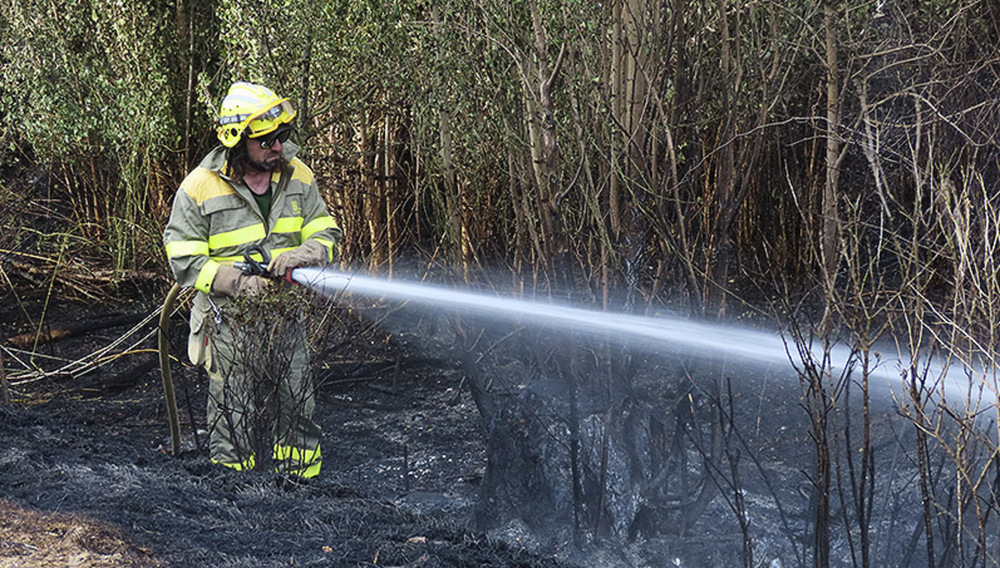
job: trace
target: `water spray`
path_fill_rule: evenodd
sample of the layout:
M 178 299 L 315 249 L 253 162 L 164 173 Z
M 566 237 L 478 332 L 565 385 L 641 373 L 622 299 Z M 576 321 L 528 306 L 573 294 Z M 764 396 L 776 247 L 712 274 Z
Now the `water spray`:
M 801 368 L 802 361 L 797 347 L 778 334 L 727 324 L 698 322 L 674 316 L 648 317 L 578 308 L 468 292 L 420 283 L 381 279 L 338 271 L 330 267 L 318 268 L 299 268 L 291 271 L 289 279 L 325 296 L 334 297 L 347 293 L 419 304 L 440 309 L 448 309 L 508 320 L 513 320 L 606 339 L 629 341 L 630 345 L 654 352 L 668 351 L 711 358 L 731 357 L 740 361 L 791 370 L 793 363 Z M 961 366 L 947 367 L 933 361 L 927 368 L 928 376 L 943 381 L 938 390 L 951 401 L 965 400 L 970 396 L 971 378 L 982 373 Z M 903 388 L 902 379 L 906 374 L 906 366 L 901 359 L 877 354 L 875 366 L 868 369 L 870 388 L 889 395 L 895 386 Z M 840 345 L 829 349 L 831 369 L 835 372 L 845 371 L 852 363 L 854 354 L 848 347 Z M 821 361 L 826 354 L 815 346 L 809 354 L 813 361 Z M 989 399 L 996 401 L 995 392 Z
M 386 280 L 335 271 L 328 268 L 300 268 L 292 270 L 291 279 L 325 296 L 336 297 L 344 293 L 402 301 L 443 309 L 448 309 L 537 325 L 599 337 L 639 341 L 656 348 L 692 352 L 707 356 L 732 355 L 746 360 L 769 364 L 789 364 L 784 341 L 774 335 L 753 330 L 698 323 L 678 318 L 652 318 L 618 313 L 594 311 L 571 307 L 467 292 L 430 285 L 394 280 Z

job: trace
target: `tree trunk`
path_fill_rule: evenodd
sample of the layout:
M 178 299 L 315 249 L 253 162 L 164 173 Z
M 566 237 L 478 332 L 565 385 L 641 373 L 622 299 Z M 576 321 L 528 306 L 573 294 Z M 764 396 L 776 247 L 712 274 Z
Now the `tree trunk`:
M 188 0 L 176 0 L 175 7 L 178 56 L 177 77 L 184 83 L 179 91 L 182 95 L 182 115 L 180 123 L 183 129 L 182 136 L 184 167 L 189 166 L 192 157 L 190 145 L 191 133 L 191 119 L 193 96 L 194 69 L 192 56 L 193 48 L 192 20 L 189 11 Z
M 731 49 L 731 40 L 728 17 L 726 12 L 727 0 L 717 0 L 717 9 L 719 14 L 721 39 L 720 50 L 720 63 L 723 80 L 720 86 L 722 90 L 722 106 L 726 110 L 718 142 L 722 145 L 716 169 L 715 209 L 714 218 L 709 220 L 712 231 L 711 236 L 713 243 L 709 255 L 709 269 L 707 273 L 713 279 L 703 287 L 706 294 L 705 307 L 714 311 L 720 319 L 726 316 L 726 289 L 729 279 L 729 269 L 732 247 L 732 224 L 738 205 L 736 195 L 736 116 L 732 105 L 736 89 L 735 66 Z
M 453 266 L 461 269 L 464 279 L 468 281 L 468 257 L 464 254 L 463 233 L 463 218 L 461 208 L 461 198 L 454 163 L 454 153 L 452 133 L 452 118 L 449 110 L 445 104 L 439 112 L 439 137 L 445 200 L 445 226 L 448 245 L 448 250 Z M 439 17 L 439 8 L 436 4 L 432 4 L 431 11 L 432 18 L 436 31 L 441 24 Z
M 826 120 L 827 124 L 826 147 L 825 178 L 822 201 L 822 226 L 820 240 L 821 268 L 825 291 L 829 302 L 835 282 L 838 263 L 839 222 L 837 208 L 837 188 L 839 175 L 841 144 L 838 135 L 840 120 L 840 94 L 838 66 L 839 65 L 835 26 L 836 8 L 834 4 L 835 0 L 824 0 L 825 51 L 827 72 L 827 83 Z M 830 324 L 826 321 L 824 328 Z
M 611 90 L 610 95 L 612 112 L 620 124 L 623 113 L 625 94 L 625 74 L 623 70 L 623 63 L 625 47 L 622 26 L 622 2 L 616 1 L 613 6 L 612 52 L 610 77 Z M 615 173 L 613 167 L 608 186 L 608 214 L 610 226 L 613 235 L 618 236 L 621 231 L 620 176 Z M 611 154 L 612 163 L 620 159 L 620 152 L 615 151 L 616 143 L 612 141 L 608 149 Z
M 380 185 L 375 178 L 377 170 L 376 161 L 377 153 L 371 135 L 369 122 L 371 118 L 368 113 L 364 113 L 361 118 L 361 122 L 358 128 L 359 134 L 362 185 L 364 189 L 363 209 L 370 239 L 370 247 L 369 268 L 377 268 L 385 262 L 384 247 L 384 236 L 383 203 Z
M 395 220 L 396 204 L 394 199 L 396 183 L 395 178 L 394 132 L 392 125 L 391 115 L 387 114 L 384 120 L 384 133 L 383 137 L 384 145 L 381 177 L 385 204 L 385 234 L 388 275 L 392 277 L 394 268 L 395 250 L 397 243 L 397 232 L 395 228 Z
M 830 564 L 830 506 L 831 474 L 832 467 L 831 460 L 831 452 L 828 438 L 825 393 L 820 384 L 814 385 L 812 416 L 813 426 L 816 448 L 816 463 L 814 527 L 814 567 L 819 568 L 828 568 Z M 817 377 L 817 382 L 822 381 L 822 377 Z
M 532 157 L 537 189 L 537 202 L 543 242 L 547 258 L 543 260 L 550 266 L 557 282 L 568 276 L 562 273 L 567 269 L 559 259 L 568 250 L 562 230 L 562 213 L 558 202 L 560 164 L 555 117 L 555 107 L 551 94 L 552 85 L 558 74 L 565 52 L 565 45 L 563 45 L 555 62 L 551 63 L 548 53 L 548 34 L 536 1 L 532 0 L 530 4 L 535 44 L 535 49 L 532 56 L 526 56 L 520 63 L 526 108 L 529 115 L 528 123 Z

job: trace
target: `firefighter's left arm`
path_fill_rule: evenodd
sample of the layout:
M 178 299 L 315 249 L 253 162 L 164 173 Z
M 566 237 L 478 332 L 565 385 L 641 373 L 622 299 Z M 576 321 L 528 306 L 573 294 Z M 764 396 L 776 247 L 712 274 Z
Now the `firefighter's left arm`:
M 277 277 L 284 277 L 288 270 L 296 267 L 322 265 L 334 262 L 338 257 L 338 244 L 342 236 L 342 231 L 327 211 L 326 205 L 319 193 L 315 178 L 303 196 L 301 205 L 303 222 L 299 237 L 301 243 L 298 247 L 284 252 L 273 258 L 268 267 L 268 272 Z
M 334 262 L 338 257 L 338 246 L 343 234 L 341 229 L 330 215 L 326 205 L 319 192 L 318 186 L 314 178 L 308 190 L 303 197 L 303 223 L 300 235 L 301 242 L 305 244 L 308 240 L 313 240 L 322 245 L 327 254 L 326 263 Z

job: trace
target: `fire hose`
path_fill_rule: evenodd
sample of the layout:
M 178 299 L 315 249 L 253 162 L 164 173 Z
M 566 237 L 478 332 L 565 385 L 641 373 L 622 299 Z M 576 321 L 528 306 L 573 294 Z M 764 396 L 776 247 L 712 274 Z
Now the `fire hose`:
M 171 454 L 177 456 L 180 451 L 180 428 L 175 395 L 170 366 L 170 352 L 169 335 L 170 316 L 173 311 L 173 307 L 182 288 L 179 284 L 175 283 L 167 294 L 160 314 L 158 340 L 159 359 L 163 386 L 171 437 Z

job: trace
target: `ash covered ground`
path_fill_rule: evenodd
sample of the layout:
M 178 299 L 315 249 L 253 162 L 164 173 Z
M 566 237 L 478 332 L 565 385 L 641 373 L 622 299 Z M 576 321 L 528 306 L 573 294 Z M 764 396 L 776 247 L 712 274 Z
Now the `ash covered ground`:
M 367 330 L 340 346 L 338 361 L 324 370 L 318 394 L 316 419 L 324 429 L 324 464 L 321 478 L 305 484 L 291 483 L 264 472 L 235 472 L 209 463 L 206 450 L 196 448 L 196 430 L 203 429 L 206 375 L 201 370 L 173 363 L 183 433 L 181 456 L 169 456 L 169 435 L 159 368 L 148 363 L 151 355 L 130 356 L 81 377 L 48 379 L 13 386 L 15 403 L 0 409 L 0 566 L 559 566 L 563 564 L 473 532 L 468 524 L 485 461 L 479 418 L 450 359 L 412 354 L 393 339 Z M 34 361 L 52 367 L 99 349 L 129 328 L 114 327 L 41 345 Z M 53 314 L 53 322 L 76 320 L 84 314 L 78 305 Z M 185 329 L 178 329 L 173 342 L 179 345 Z
M 686 366 L 655 358 L 630 358 L 629 386 L 614 405 L 631 405 L 631 415 L 679 425 L 672 439 L 688 446 L 672 450 L 694 474 L 666 483 L 660 499 L 697 497 L 703 488 L 692 486 L 711 431 L 696 424 L 708 406 L 689 415 L 671 410 L 703 396 L 697 375 L 721 372 L 732 390 L 725 394 L 732 411 L 724 461 L 737 469 L 710 474 L 713 498 L 689 527 L 677 529 L 677 506 L 666 502 L 644 517 L 614 480 L 615 451 L 592 455 L 590 470 L 610 469 L 602 515 L 589 533 L 559 525 L 540 527 L 544 506 L 560 507 L 572 483 L 558 467 L 527 463 L 555 487 L 553 503 L 530 503 L 531 477 L 505 470 L 503 456 L 494 455 L 494 472 L 488 473 L 488 451 L 497 451 L 496 429 L 492 437 L 472 395 L 468 368 L 447 325 L 411 312 L 371 308 L 354 311 L 313 362 L 318 385 L 316 419 L 324 429 L 322 477 L 300 485 L 264 472 L 235 472 L 209 463 L 204 435 L 205 371 L 175 362 L 173 366 L 182 430 L 182 454 L 172 457 L 160 375 L 153 353 L 139 353 L 107 362 L 94 372 L 71 378 L 56 376 L 14 386 L 15 403 L 0 409 L 0 566 L 598 566 L 739 566 L 747 534 L 753 542 L 754 565 L 791 566 L 811 564 L 808 483 L 813 452 L 794 374 L 726 365 Z M 520 345 L 501 329 L 491 355 L 483 351 L 477 359 L 481 380 L 499 391 L 508 384 L 515 409 L 542 400 L 522 415 L 508 416 L 510 424 L 538 423 L 541 428 L 511 428 L 511 435 L 544 441 L 562 426 L 543 415 L 565 414 L 566 394 L 550 384 L 528 356 L 518 359 L 510 353 L 538 347 L 527 333 Z M 879 481 L 895 507 L 876 528 L 877 554 L 887 559 L 913 549 L 912 478 L 901 471 Z M 119 337 L 130 326 L 116 325 L 45 343 L 35 349 L 34 363 L 52 368 L 96 350 Z M 878 452 L 897 451 L 899 463 L 906 460 L 903 430 L 888 403 L 877 410 Z M 53 324 L 105 317 L 93 308 L 58 306 L 49 315 Z M 605 411 L 593 411 L 594 442 L 619 435 L 598 421 Z M 834 565 L 850 565 L 849 542 L 834 542 Z M 179 315 L 171 332 L 176 357 L 187 329 Z M 751 525 L 742 532 L 733 507 L 738 492 Z M 563 443 L 558 440 L 522 456 L 555 455 Z M 608 526 L 623 519 L 635 523 L 610 536 Z M 14 321 L 2 330 L 8 339 L 23 330 Z M 492 500 L 482 499 L 484 479 L 490 480 Z

